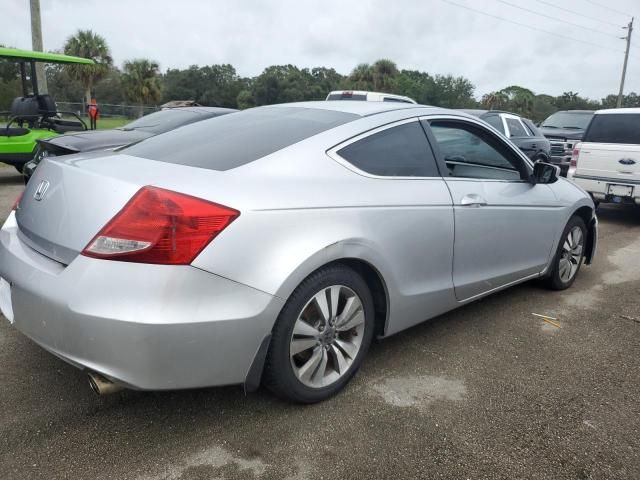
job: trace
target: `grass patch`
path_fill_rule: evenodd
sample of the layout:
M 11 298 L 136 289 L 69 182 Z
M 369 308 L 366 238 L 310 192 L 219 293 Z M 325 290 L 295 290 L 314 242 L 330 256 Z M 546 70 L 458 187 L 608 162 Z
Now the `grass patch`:
M 132 120 L 125 117 L 100 117 L 97 122 L 97 127 L 99 130 L 104 129 L 110 129 L 122 127 L 126 124 L 131 122 Z M 87 125 L 89 128 L 90 122 L 88 117 L 82 117 L 83 120 Z

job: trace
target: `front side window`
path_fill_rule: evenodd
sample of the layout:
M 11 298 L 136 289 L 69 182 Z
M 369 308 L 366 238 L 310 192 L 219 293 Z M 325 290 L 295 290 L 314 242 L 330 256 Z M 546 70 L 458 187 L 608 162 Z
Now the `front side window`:
M 618 114 L 604 114 L 594 115 L 593 119 L 584 137 L 584 141 L 588 142 L 603 143 L 628 144 L 640 144 L 640 114 L 633 114 L 622 113 Z
M 510 137 L 523 137 L 528 136 L 527 133 L 522 124 L 518 119 L 514 118 L 506 117 L 506 122 L 510 132 Z
M 430 122 L 430 127 L 435 137 L 439 149 L 450 172 L 450 176 L 466 178 L 509 180 L 520 180 L 524 171 L 524 166 L 521 159 L 515 155 L 501 142 L 493 135 L 484 129 L 464 122 L 435 120 Z
M 340 156 L 360 170 L 377 176 L 410 177 L 428 177 L 439 176 L 435 160 L 424 132 L 419 122 L 413 121 L 372 134 L 348 145 L 337 151 Z

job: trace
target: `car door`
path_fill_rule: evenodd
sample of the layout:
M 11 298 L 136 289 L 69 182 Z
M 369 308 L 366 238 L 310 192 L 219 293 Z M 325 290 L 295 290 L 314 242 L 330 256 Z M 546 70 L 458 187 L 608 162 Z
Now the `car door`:
M 555 214 L 560 205 L 549 185 L 534 185 L 529 181 L 533 166 L 511 144 L 493 133 L 480 122 L 469 118 L 444 116 L 423 118 L 424 125 L 442 169 L 449 174 L 444 178 L 453 199 L 455 232 L 453 270 L 453 281 L 457 300 L 463 301 L 537 274 L 547 265 L 557 225 Z
M 532 136 L 529 131 L 523 123 L 520 118 L 514 115 L 502 114 L 507 130 L 507 135 L 529 158 L 533 159 L 539 151 L 538 139 Z

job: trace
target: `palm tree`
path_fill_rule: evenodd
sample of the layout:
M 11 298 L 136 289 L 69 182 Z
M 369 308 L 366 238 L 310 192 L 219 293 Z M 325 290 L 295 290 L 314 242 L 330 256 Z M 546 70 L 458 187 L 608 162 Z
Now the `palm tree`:
M 139 114 L 142 115 L 142 105 L 156 102 L 160 99 L 161 93 L 161 87 L 159 75 L 159 64 L 154 61 L 146 59 L 135 59 L 124 63 L 122 79 L 122 83 L 127 99 L 131 102 L 139 105 Z
M 65 65 L 65 68 L 71 77 L 81 82 L 85 92 L 85 97 L 86 103 L 90 102 L 92 88 L 98 81 L 106 76 L 112 67 L 112 59 L 110 50 L 104 38 L 90 30 L 79 30 L 76 34 L 68 38 L 64 46 L 64 53 L 70 55 L 93 59 L 97 63 L 94 65 L 75 65 L 73 64 Z
M 370 90 L 373 83 L 373 70 L 370 64 L 362 63 L 357 65 L 351 73 L 348 78 L 349 87 L 351 88 L 365 90 Z
M 483 95 L 481 102 L 482 105 L 489 110 L 505 108 L 509 100 L 508 96 L 502 91 L 496 91 Z
M 373 64 L 372 68 L 373 84 L 374 90 L 388 92 L 393 89 L 393 80 L 399 73 L 396 65 L 393 61 L 386 59 L 380 59 Z

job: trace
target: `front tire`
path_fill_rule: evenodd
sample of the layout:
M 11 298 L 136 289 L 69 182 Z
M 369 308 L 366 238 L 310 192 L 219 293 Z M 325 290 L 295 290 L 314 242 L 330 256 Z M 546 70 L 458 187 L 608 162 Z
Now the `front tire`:
M 375 325 L 373 300 L 366 283 L 358 273 L 345 266 L 337 264 L 320 269 L 305 279 L 296 289 L 286 303 L 275 324 L 265 366 L 264 384 L 275 394 L 283 399 L 299 403 L 314 403 L 327 399 L 339 392 L 349 381 L 358 370 L 372 340 Z
M 548 287 L 554 290 L 563 290 L 569 288 L 574 282 L 583 261 L 587 236 L 587 230 L 584 221 L 579 216 L 573 216 L 569 221 L 562 234 L 553 262 L 552 269 L 549 276 L 546 281 Z

